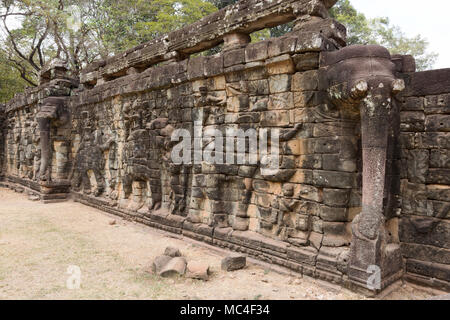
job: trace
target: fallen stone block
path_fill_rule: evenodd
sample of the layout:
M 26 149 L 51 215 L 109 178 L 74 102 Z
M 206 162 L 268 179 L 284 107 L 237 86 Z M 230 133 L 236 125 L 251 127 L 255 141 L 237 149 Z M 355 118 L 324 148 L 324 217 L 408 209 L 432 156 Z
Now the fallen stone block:
M 172 258 L 172 257 L 165 255 L 161 256 L 159 256 L 155 258 L 152 264 L 152 272 L 155 274 L 159 274 Z
M 162 277 L 171 277 L 179 275 L 183 275 L 185 274 L 187 262 L 186 262 L 185 258 L 181 257 L 174 257 L 176 258 L 171 258 L 171 259 L 163 268 L 160 272 L 159 275 Z
M 167 247 L 165 250 L 164 254 L 165 256 L 174 257 L 181 257 L 182 254 L 181 253 L 179 249 L 174 247 Z
M 40 197 L 36 195 L 32 195 L 32 194 L 28 196 L 28 200 L 33 201 L 39 201 L 40 199 Z
M 209 279 L 210 269 L 209 271 L 209 266 L 207 263 L 195 261 L 191 261 L 187 264 L 186 273 L 186 277 L 189 278 L 202 280 L 206 281 Z
M 15 187 L 15 192 L 19 193 L 23 193 L 25 189 L 21 187 Z
M 222 270 L 227 271 L 233 271 L 237 270 L 242 269 L 246 266 L 246 256 L 242 255 L 231 255 L 226 257 L 222 260 L 221 265 Z

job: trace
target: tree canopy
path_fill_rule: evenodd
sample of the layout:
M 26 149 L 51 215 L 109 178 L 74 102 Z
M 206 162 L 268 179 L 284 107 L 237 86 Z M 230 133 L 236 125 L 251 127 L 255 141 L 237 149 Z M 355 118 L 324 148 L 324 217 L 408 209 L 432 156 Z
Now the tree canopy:
M 0 0 L 0 102 L 5 102 L 26 86 L 35 86 L 38 82 L 38 74 L 45 64 L 56 58 L 65 61 L 76 74 L 86 65 L 97 59 L 103 59 L 193 22 L 219 9 L 236 2 L 236 0 L 60 0 Z M 423 70 L 432 67 L 438 55 L 428 52 L 428 42 L 419 35 L 412 38 L 406 37 L 399 27 L 392 26 L 388 18 L 369 19 L 355 9 L 348 0 L 340 0 L 331 11 L 331 15 L 348 27 L 348 44 L 365 43 L 378 43 L 390 49 L 392 53 L 411 54 L 416 57 L 418 69 Z M 292 30 L 292 23 L 267 30 L 262 30 L 251 35 L 254 41 L 280 36 Z
M 436 61 L 438 54 L 428 51 L 429 42 L 420 35 L 413 37 L 407 37 L 400 27 L 391 24 L 389 18 L 385 17 L 381 17 L 369 19 L 363 14 L 359 12 L 351 5 L 350 0 L 339 0 L 335 6 L 330 11 L 331 16 L 343 24 L 347 27 L 347 45 L 358 44 L 378 44 L 383 46 L 390 50 L 391 54 L 409 54 L 415 57 L 418 70 L 424 70 L 431 69 Z

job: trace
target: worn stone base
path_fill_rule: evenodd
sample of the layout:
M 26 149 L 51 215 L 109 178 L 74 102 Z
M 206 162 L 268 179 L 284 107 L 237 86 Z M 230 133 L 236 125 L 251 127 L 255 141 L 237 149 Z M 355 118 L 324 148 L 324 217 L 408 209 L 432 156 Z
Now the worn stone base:
M 450 292 L 450 281 L 441 280 L 441 279 L 432 278 L 425 276 L 424 276 L 417 274 L 406 272 L 404 278 L 406 281 L 417 284 L 423 286 L 429 287 L 447 292 Z
M 374 297 L 381 293 L 386 289 L 403 278 L 404 274 L 403 269 L 387 277 L 383 277 L 380 285 L 380 289 L 369 290 L 367 283 L 362 282 L 358 279 L 350 278 L 348 284 L 348 288 L 354 291 L 365 295 L 369 297 Z M 366 270 L 359 270 L 360 273 L 367 276 Z
M 70 198 L 70 183 L 66 182 L 51 182 L 44 185 L 37 182 L 13 176 L 5 176 L 1 182 L 0 180 L 0 186 L 8 188 L 16 191 L 21 193 L 25 192 L 29 195 L 39 197 L 40 200 L 45 203 L 50 203 L 66 201 Z

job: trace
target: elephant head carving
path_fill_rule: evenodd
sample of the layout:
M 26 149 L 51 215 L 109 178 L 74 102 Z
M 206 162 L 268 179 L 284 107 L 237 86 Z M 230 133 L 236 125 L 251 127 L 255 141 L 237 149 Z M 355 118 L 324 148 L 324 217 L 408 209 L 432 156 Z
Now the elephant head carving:
M 51 159 L 51 149 L 52 151 L 50 134 L 52 123 L 56 128 L 65 124 L 69 121 L 69 112 L 65 108 L 65 104 L 66 98 L 58 97 L 49 97 L 44 99 L 39 111 L 36 116 L 37 121 L 39 126 L 41 154 L 40 175 L 40 181 L 49 181 L 50 177 L 49 171 L 49 167 Z
M 324 54 L 323 61 L 327 73 L 329 98 L 338 108 L 349 108 L 361 114 L 361 126 L 363 158 L 363 210 L 362 215 L 367 219 L 361 219 L 359 230 L 361 234 L 370 239 L 375 239 L 378 228 L 383 219 L 383 204 L 385 185 L 387 151 L 393 119 L 398 115 L 394 109 L 395 95 L 405 89 L 405 82 L 395 76 L 395 66 L 387 49 L 376 45 L 359 46 L 351 46 L 337 51 Z
M 392 151 L 399 114 L 396 104 L 396 95 L 406 88 L 404 81 L 396 76 L 396 69 L 388 50 L 380 46 L 372 45 L 347 47 L 338 51 L 324 53 L 322 57 L 322 66 L 325 71 L 329 98 L 335 106 L 360 115 L 363 169 L 362 176 L 362 212 L 354 219 L 352 227 L 352 242 L 350 264 L 350 278 L 355 277 L 357 282 L 364 283 L 367 275 L 365 271 L 368 266 L 375 265 L 381 266 L 393 254 L 398 257 L 398 250 L 393 250 L 388 242 L 385 228 L 386 194 L 389 194 L 390 186 L 387 178 L 388 164 Z M 399 270 L 390 270 L 391 275 Z M 386 249 L 389 244 L 389 250 Z

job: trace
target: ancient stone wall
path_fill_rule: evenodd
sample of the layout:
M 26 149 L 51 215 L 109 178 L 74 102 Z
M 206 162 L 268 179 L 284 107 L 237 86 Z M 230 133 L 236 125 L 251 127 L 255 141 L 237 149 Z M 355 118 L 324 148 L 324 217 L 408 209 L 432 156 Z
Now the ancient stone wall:
M 402 253 L 406 260 L 406 274 L 408 279 L 449 290 L 450 268 L 450 116 L 450 69 L 422 72 L 410 75 L 409 83 L 401 109 L 401 149 L 402 153 L 401 192 L 402 202 L 399 234 L 402 245 Z
M 77 201 L 135 221 L 249 255 L 262 260 L 287 267 L 303 274 L 371 292 L 377 292 L 403 276 L 405 258 L 408 273 L 440 278 L 445 285 L 449 273 L 437 276 L 417 271 L 417 261 L 428 264 L 434 261 L 423 250 L 429 241 L 439 241 L 433 246 L 445 257 L 449 233 L 442 211 L 448 201 L 445 145 L 445 132 L 431 139 L 426 147 L 406 147 L 407 134 L 419 134 L 415 122 L 412 131 L 404 132 L 413 99 L 427 101 L 437 94 L 432 84 L 419 82 L 422 73 L 415 73 L 412 57 L 392 56 L 380 46 L 354 46 L 345 48 L 345 27 L 329 18 L 327 11 L 336 1 L 263 1 L 249 0 L 239 2 L 180 30 L 84 68 L 79 81 L 58 61 L 42 71 L 40 86 L 16 97 L 6 105 L 3 184 L 38 196 L 45 201 L 63 200 L 70 195 Z M 441 219 L 435 230 L 426 236 L 434 239 L 423 241 L 409 225 L 407 216 L 418 212 L 405 208 L 409 185 L 420 191 L 434 188 L 424 206 Z M 285 36 L 255 43 L 250 42 L 250 32 L 294 20 L 294 31 Z M 449 131 L 445 108 L 431 108 L 433 115 L 427 113 L 423 102 L 421 112 L 422 130 Z M 421 165 L 413 166 L 408 153 L 420 155 L 427 149 L 427 178 L 418 182 Z M 221 53 L 213 55 L 198 54 L 222 43 Z M 267 154 L 251 141 L 263 141 L 268 135 Z M 174 156 L 190 157 L 190 162 L 175 162 Z M 367 285 L 374 270 L 380 281 Z M 179 146 L 188 146 L 187 151 L 179 153 Z M 430 146 L 436 139 L 442 146 Z
M 4 135 L 4 160 L 2 165 L 6 182 L 11 183 L 17 191 L 23 192 L 25 189 L 30 196 L 38 196 L 44 201 L 65 200 L 70 192 L 70 183 L 68 179 L 71 163 L 69 156 L 71 126 L 70 115 L 67 102 L 73 88 L 78 87 L 78 80 L 71 78 L 64 66 L 58 63 L 53 63 L 41 72 L 40 86 L 26 90 L 24 94 L 18 95 L 6 105 L 6 118 L 4 124 L 6 131 Z
M 327 48 L 334 50 L 336 46 L 318 33 L 297 31 L 282 38 L 236 46 L 212 57 L 196 57 L 102 83 L 72 99 L 74 179 L 72 184 L 78 201 L 98 206 L 154 226 L 241 251 L 271 262 L 275 261 L 310 275 L 321 275 L 340 283 L 343 275 L 336 261 L 347 252 L 350 241 L 350 222 L 360 208 L 358 176 L 358 120 L 325 104 L 326 92 L 319 88 L 319 52 Z M 196 128 L 205 136 L 208 130 L 219 130 L 226 139 L 229 128 L 260 131 L 275 128 L 280 130 L 280 168 L 277 173 L 263 174 L 261 161 L 255 164 L 222 164 L 202 162 L 189 165 L 178 165 L 171 163 L 170 133 L 179 128 L 187 129 L 194 138 Z M 210 147 L 213 139 L 204 138 L 202 149 Z
M 5 106 L 4 104 L 0 104 L 0 179 L 2 179 L 3 173 L 4 152 L 3 151 L 5 147 L 4 137 L 6 133 L 5 122 L 5 115 L 6 117 L 5 110 Z

